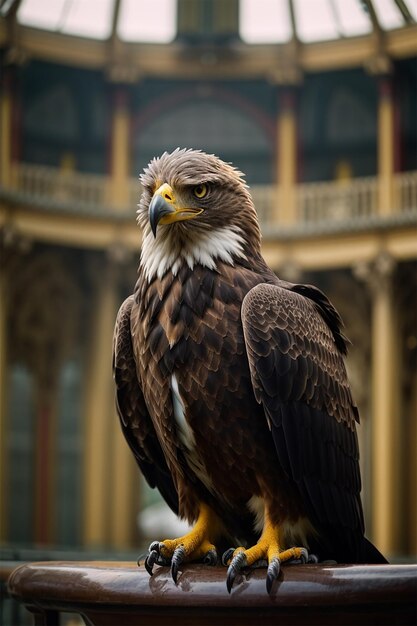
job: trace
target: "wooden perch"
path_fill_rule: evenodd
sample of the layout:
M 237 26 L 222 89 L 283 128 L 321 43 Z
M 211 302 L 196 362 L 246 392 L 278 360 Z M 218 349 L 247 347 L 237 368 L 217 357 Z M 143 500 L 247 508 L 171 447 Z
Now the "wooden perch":
M 322 625 L 416 625 L 417 565 L 284 565 L 270 597 L 265 591 L 265 569 L 252 570 L 238 580 L 230 595 L 226 592 L 226 569 L 222 567 L 210 567 L 196 564 L 184 566 L 175 585 L 167 567 L 157 567 L 151 578 L 142 566 L 125 562 L 44 562 L 21 565 L 12 572 L 8 584 L 10 595 L 26 605 L 35 614 L 35 625 L 58 625 L 60 612 L 78 613 L 83 616 L 87 623 L 95 626 L 185 625 L 243 626 L 257 624 L 264 626 L 271 624 Z

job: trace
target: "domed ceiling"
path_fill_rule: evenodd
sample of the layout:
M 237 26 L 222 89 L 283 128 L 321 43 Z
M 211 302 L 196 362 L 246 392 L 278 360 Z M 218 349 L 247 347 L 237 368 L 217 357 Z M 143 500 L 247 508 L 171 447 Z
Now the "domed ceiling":
M 294 38 L 304 43 L 333 40 L 370 34 L 374 29 L 391 31 L 417 22 L 417 0 L 241 0 L 234 5 L 239 7 L 239 35 L 244 42 L 250 44 L 286 43 Z M 16 14 L 18 23 L 24 26 L 106 41 L 113 33 L 121 40 L 127 42 L 168 43 L 176 39 L 177 33 L 177 0 L 5 0 L 0 2 L 0 14 L 6 16 L 12 9 Z M 207 4 L 214 0 L 198 0 Z M 192 12 L 192 3 L 188 3 L 189 9 Z

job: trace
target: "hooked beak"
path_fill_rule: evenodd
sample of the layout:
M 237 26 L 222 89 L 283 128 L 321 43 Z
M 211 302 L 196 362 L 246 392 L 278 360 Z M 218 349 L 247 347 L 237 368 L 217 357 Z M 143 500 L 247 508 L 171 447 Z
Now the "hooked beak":
M 169 224 L 180 221 L 192 219 L 201 214 L 205 210 L 201 208 L 196 208 L 178 207 L 174 193 L 170 185 L 163 183 L 154 194 L 149 206 L 149 220 L 152 232 L 155 238 L 158 224 Z

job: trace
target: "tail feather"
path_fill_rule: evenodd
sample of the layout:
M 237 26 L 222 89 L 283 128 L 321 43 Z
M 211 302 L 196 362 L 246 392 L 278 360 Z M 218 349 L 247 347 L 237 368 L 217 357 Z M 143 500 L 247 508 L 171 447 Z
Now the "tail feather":
M 361 553 L 359 562 L 363 563 L 376 564 L 387 564 L 388 562 L 387 560 L 371 542 L 363 536 L 363 541 L 361 547 Z
M 330 560 L 334 560 L 339 563 L 352 564 L 385 564 L 389 563 L 373 544 L 360 533 L 338 528 L 329 527 L 321 529 L 320 535 L 310 539 L 310 550 L 319 557 L 319 561 Z

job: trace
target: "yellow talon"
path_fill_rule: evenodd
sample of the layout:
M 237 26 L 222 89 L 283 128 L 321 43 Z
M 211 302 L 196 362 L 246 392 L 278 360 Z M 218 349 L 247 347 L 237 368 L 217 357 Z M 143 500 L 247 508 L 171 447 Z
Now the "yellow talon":
M 199 515 L 196 523 L 190 532 L 183 536 L 172 540 L 168 539 L 161 542 L 161 555 L 165 558 L 171 557 L 178 546 L 183 546 L 187 560 L 194 560 L 199 558 L 211 550 L 216 548 L 212 542 L 217 539 L 220 533 L 221 525 L 217 517 L 209 507 L 205 504 L 201 502 Z
M 298 559 L 307 562 L 308 556 L 307 550 L 303 547 L 293 547 L 283 550 L 281 547 L 281 530 L 279 526 L 272 523 L 266 514 L 264 528 L 261 537 L 256 545 L 247 549 L 240 547 L 236 548 L 226 563 L 229 567 L 227 577 L 227 589 L 230 592 L 237 574 L 242 568 L 249 567 L 262 560 L 266 560 L 268 564 L 267 578 L 266 582 L 268 593 L 270 593 L 272 588 L 273 582 L 277 579 L 280 569 L 280 564 L 291 559 Z
M 201 502 L 199 515 L 196 523 L 190 532 L 183 536 L 175 539 L 167 539 L 161 542 L 153 542 L 150 547 L 148 556 L 145 562 L 145 567 L 152 576 L 152 571 L 154 563 L 165 564 L 171 563 L 171 571 L 173 579 L 176 582 L 179 567 L 184 562 L 198 560 L 206 557 L 206 562 L 212 564 L 216 563 L 217 557 L 215 542 L 222 533 L 222 525 L 219 519 L 210 508 L 205 504 Z

